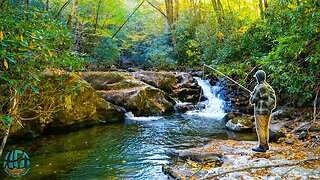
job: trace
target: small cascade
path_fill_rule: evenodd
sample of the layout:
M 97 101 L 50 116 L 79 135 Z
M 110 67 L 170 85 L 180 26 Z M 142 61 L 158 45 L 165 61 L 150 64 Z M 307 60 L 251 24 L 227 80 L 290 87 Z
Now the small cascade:
M 222 88 L 218 86 L 211 86 L 209 82 L 209 80 L 202 80 L 201 78 L 195 77 L 199 85 L 202 89 L 202 91 L 204 96 L 207 100 L 203 102 L 199 102 L 199 103 L 204 104 L 204 108 L 191 111 L 188 111 L 187 114 L 190 115 L 194 115 L 208 117 L 218 118 L 222 118 L 225 114 L 223 109 L 224 105 L 224 101 L 218 97 L 216 96 L 217 92 Z
M 160 116 L 153 116 L 143 117 L 145 116 L 141 117 L 135 117 L 133 113 L 131 112 L 127 112 L 125 115 L 126 119 L 129 119 L 137 121 L 150 121 L 162 119 L 162 117 Z

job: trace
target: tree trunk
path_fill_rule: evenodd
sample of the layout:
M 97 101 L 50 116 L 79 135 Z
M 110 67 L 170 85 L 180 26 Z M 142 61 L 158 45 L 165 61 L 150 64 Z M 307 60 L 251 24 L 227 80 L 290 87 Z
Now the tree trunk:
M 179 16 L 179 0 L 175 0 L 175 21 L 177 21 Z
M 217 18 L 217 23 L 218 21 L 219 26 L 221 26 L 223 22 L 223 14 L 224 14 L 222 5 L 220 1 L 221 0 L 211 0 L 212 2 L 212 4 L 214 8 Z
M 71 10 L 69 16 L 68 23 L 66 23 L 70 26 L 69 27 L 73 28 L 74 26 L 76 14 L 76 10 L 78 5 L 78 0 L 73 0 L 72 3 Z
M 96 13 L 95 19 L 94 34 L 96 34 L 97 30 L 99 15 L 100 8 L 101 6 L 102 0 L 99 0 L 98 3 Z
M 45 11 L 48 11 L 49 9 L 49 0 L 46 0 L 45 7 Z
M 262 0 L 259 0 L 259 4 L 260 16 L 262 19 L 264 18 L 263 13 L 264 15 L 263 4 Z
M 165 0 L 166 7 L 166 11 L 167 21 L 171 34 L 172 43 L 175 48 L 176 45 L 176 41 L 175 24 L 174 11 L 173 0 Z

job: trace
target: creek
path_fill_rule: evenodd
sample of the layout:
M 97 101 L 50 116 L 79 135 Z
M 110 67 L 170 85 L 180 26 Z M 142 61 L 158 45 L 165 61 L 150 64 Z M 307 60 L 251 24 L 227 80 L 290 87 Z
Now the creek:
M 197 79 L 200 86 L 202 86 L 203 93 L 207 100 L 199 103 L 204 104 L 204 108 L 198 109 L 181 114 L 172 114 L 164 116 L 138 117 L 134 117 L 131 113 L 127 113 L 126 118 L 122 123 L 109 123 L 66 133 L 54 134 L 43 136 L 31 141 L 8 145 L 5 150 L 20 149 L 28 153 L 31 163 L 31 168 L 25 178 L 30 179 L 167 179 L 167 177 L 162 171 L 162 165 L 170 163 L 170 158 L 167 153 L 178 149 L 183 149 L 200 146 L 204 145 L 214 138 L 219 139 L 256 140 L 255 133 L 235 133 L 225 130 L 225 123 L 222 119 L 224 115 L 223 107 L 224 102 L 215 95 L 220 87 L 211 87 L 208 81 Z M 7 176 L 2 172 L 1 177 Z

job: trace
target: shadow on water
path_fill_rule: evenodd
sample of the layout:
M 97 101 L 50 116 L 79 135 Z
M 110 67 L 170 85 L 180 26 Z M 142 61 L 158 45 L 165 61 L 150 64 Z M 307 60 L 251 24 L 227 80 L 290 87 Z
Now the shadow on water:
M 105 124 L 78 131 L 65 134 L 51 135 L 38 138 L 35 141 L 6 146 L 6 150 L 19 149 L 24 150 L 30 156 L 31 168 L 29 172 L 24 178 L 29 179 L 93 179 L 116 178 L 125 179 L 129 178 L 140 179 L 148 179 L 152 178 L 161 179 L 167 179 L 167 176 L 162 173 L 162 165 L 168 163 L 171 159 L 167 156 L 167 152 L 177 149 L 182 149 L 201 146 L 209 142 L 212 138 L 225 139 L 256 140 L 254 133 L 242 134 L 232 133 L 224 129 L 225 122 L 220 119 L 209 118 L 184 115 L 173 115 L 159 118 L 156 120 L 150 120 L 142 121 L 126 119 L 124 123 Z M 2 172 L 1 177 L 7 176 Z

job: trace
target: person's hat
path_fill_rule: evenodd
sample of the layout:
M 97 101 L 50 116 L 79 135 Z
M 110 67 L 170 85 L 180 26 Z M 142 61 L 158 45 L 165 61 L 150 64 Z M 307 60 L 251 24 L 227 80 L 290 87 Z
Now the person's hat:
M 264 81 L 266 78 L 266 73 L 262 70 L 258 70 L 254 75 L 253 77 L 257 78 L 259 81 Z

